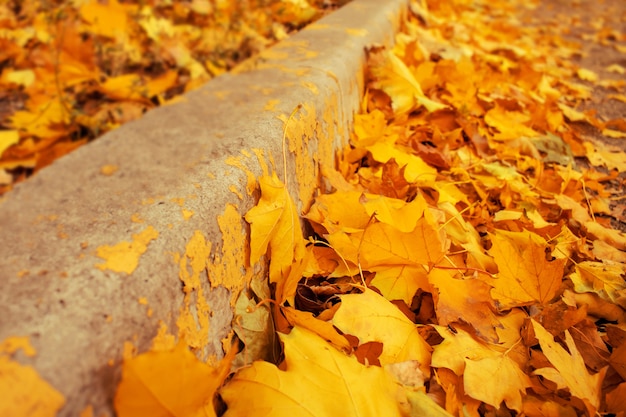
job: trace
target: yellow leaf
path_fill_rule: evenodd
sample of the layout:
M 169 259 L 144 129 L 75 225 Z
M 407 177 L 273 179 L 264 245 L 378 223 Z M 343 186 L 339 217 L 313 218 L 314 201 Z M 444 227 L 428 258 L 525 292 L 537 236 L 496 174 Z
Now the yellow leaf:
M 105 82 L 101 84 L 100 88 L 102 92 L 111 98 L 122 100 L 140 100 L 148 97 L 145 95 L 147 89 L 142 84 L 142 78 L 137 74 L 132 74 L 132 73 L 109 78 Z
M 522 395 L 526 393 L 526 388 L 531 386 L 530 378 L 520 369 L 519 365 L 508 356 L 503 355 L 498 357 L 494 356 L 482 358 L 476 360 L 466 359 L 463 377 L 465 392 L 471 397 L 498 408 L 504 400 L 508 408 L 518 411 L 522 410 Z
M 31 345 L 28 337 L 24 336 L 13 336 L 7 338 L 0 343 L 0 354 L 12 354 L 21 349 L 24 355 L 28 357 L 32 357 L 36 355 L 36 351 Z
M 349 353 L 352 348 L 348 340 L 338 332 L 334 326 L 331 323 L 315 318 L 312 313 L 298 310 L 291 307 L 281 307 L 281 310 L 285 317 L 293 326 L 301 328 L 316 334 L 337 348 Z
M 604 136 L 617 139 L 620 138 L 626 138 L 626 132 L 610 129 L 603 129 L 601 133 Z
M 340 230 L 347 231 L 356 231 L 364 229 L 370 220 L 370 216 L 361 203 L 362 192 L 352 191 L 338 192 L 330 194 L 325 194 L 318 196 L 305 217 L 310 220 L 322 225 L 328 233 L 333 233 Z
M 36 80 L 36 76 L 34 71 L 30 69 L 23 70 L 16 70 L 5 73 L 2 78 L 6 78 L 6 81 L 12 83 L 26 87 L 28 87 L 33 84 Z
M 461 329 L 456 330 L 453 333 L 449 328 L 442 326 L 433 326 L 444 340 L 433 348 L 432 361 L 432 367 L 439 368 L 447 368 L 453 371 L 457 375 L 462 376 L 465 369 L 465 359 L 469 359 L 476 360 L 488 357 L 500 356 L 500 353 L 488 347 L 485 343 L 474 338 L 467 332 Z
M 16 111 L 11 118 L 11 127 L 37 137 L 44 138 L 57 136 L 65 134 L 62 128 L 56 129 L 50 125 L 68 125 L 70 122 L 70 114 L 60 99 L 56 98 L 52 100 L 48 97 L 45 102 L 29 111 Z
M 561 111 L 563 112 L 564 116 L 572 122 L 581 121 L 587 121 L 587 117 L 584 113 L 580 112 L 569 106 L 561 103 L 557 104 Z
M 582 68 L 577 71 L 577 75 L 580 79 L 585 81 L 594 82 L 598 81 L 598 74 L 591 70 L 583 68 Z
M 396 363 L 412 360 L 418 361 L 422 372 L 427 378 L 430 373 L 430 357 L 431 348 L 417 332 L 416 325 L 412 322 L 395 306 L 383 297 L 371 290 L 367 289 L 361 294 L 349 294 L 341 296 L 341 306 L 334 315 L 332 323 L 344 333 L 358 337 L 360 344 L 368 342 L 379 342 L 383 344 L 383 351 L 379 358 L 381 365 Z
M 0 156 L 8 148 L 13 145 L 19 142 L 19 135 L 17 130 L 8 130 L 4 131 L 0 131 Z
M 399 113 L 407 113 L 419 107 L 423 106 L 430 112 L 447 108 L 448 106 L 430 99 L 424 93 L 419 83 L 411 71 L 403 61 L 393 53 L 389 51 L 383 51 L 382 56 L 384 60 L 383 64 L 379 66 L 370 68 L 377 80 L 379 87 L 387 94 L 391 97 L 394 112 Z
M 626 69 L 624 66 L 617 64 L 611 64 L 605 68 L 606 71 L 615 73 L 620 74 L 626 74 Z
M 293 25 L 299 25 L 310 21 L 317 13 L 316 8 L 312 7 L 307 0 L 285 0 L 275 3 L 271 8 L 276 15 L 276 19 L 281 22 L 285 23 L 289 23 Z
M 260 178 L 261 197 L 257 205 L 247 212 L 245 216 L 246 221 L 251 224 L 251 247 L 250 262 L 254 265 L 269 250 L 271 254 L 270 271 L 270 282 L 278 282 L 296 259 L 302 259 L 304 252 L 304 243 L 297 210 L 285 186 L 278 178 L 274 172 L 272 176 L 266 175 Z
M 266 362 L 256 362 L 250 367 L 240 370 L 220 392 L 228 407 L 224 417 L 245 417 L 263 415 L 292 417 L 297 416 L 319 417 L 326 416 L 359 417 L 402 416 L 397 399 L 407 402 L 402 389 L 384 369 L 376 366 L 365 366 L 359 363 L 356 358 L 347 356 L 334 348 L 311 332 L 295 327 L 289 335 L 280 335 L 284 344 L 285 360 L 281 370 L 274 365 Z
M 379 270 L 371 281 L 371 285 L 379 290 L 384 297 L 390 300 L 402 300 L 409 306 L 416 292 L 420 288 L 427 288 L 429 285 L 427 275 L 427 271 L 421 266 L 415 266 L 403 265 L 401 266 L 390 267 Z
M 383 111 L 376 109 L 368 114 L 358 114 L 354 116 L 354 128 L 355 138 L 353 139 L 354 143 L 357 147 L 364 147 L 372 145 L 377 142 L 384 140 L 384 136 L 387 125 Z
M 373 216 L 381 222 L 392 226 L 402 232 L 410 232 L 415 229 L 418 221 L 422 216 L 427 207 L 427 203 L 422 195 L 418 195 L 414 200 L 408 203 L 402 200 L 383 196 L 365 194 L 361 200 L 363 206 L 369 216 Z
M 392 226 L 382 223 L 372 223 L 363 231 L 348 234 L 340 232 L 327 235 L 327 239 L 333 248 L 345 259 L 356 265 L 361 264 L 363 269 L 373 271 L 381 270 L 385 267 L 402 265 L 421 266 L 428 267 L 438 262 L 445 254 L 447 243 L 444 230 L 439 230 L 434 223 L 423 216 L 418 222 L 414 230 L 408 233 L 400 232 Z
M 421 157 L 407 152 L 389 143 L 383 142 L 378 142 L 366 148 L 377 162 L 386 163 L 393 158 L 399 166 L 405 168 L 404 175 L 406 181 L 413 183 L 419 183 L 429 186 L 433 184 L 437 174 L 437 169 L 426 163 Z
M 533 137 L 538 135 L 539 133 L 528 126 L 531 121 L 530 115 L 522 113 L 518 111 L 508 111 L 499 106 L 496 106 L 485 114 L 484 121 L 490 126 L 498 130 L 493 135 L 494 138 L 500 140 L 511 140 L 523 137 Z
M 609 94 L 608 93 L 607 98 L 612 99 L 626 103 L 626 95 L 624 94 Z
M 197 359 L 184 343 L 179 343 L 172 351 L 148 352 L 124 361 L 122 376 L 114 401 L 115 409 L 119 417 L 209 417 L 216 416 L 213 405 L 213 396 L 228 374 L 235 349 L 231 349 L 216 369 Z
M 626 273 L 626 267 L 621 263 L 606 261 L 600 262 L 585 261 L 578 263 L 575 267 L 575 271 L 568 276 L 574 284 L 575 291 L 579 293 L 589 292 L 593 292 L 597 294 L 603 299 L 626 308 L 626 282 L 623 277 Z
M 55 417 L 65 402 L 65 397 L 43 379 L 39 375 L 35 369 L 30 366 L 22 365 L 0 354 L 0 390 L 2 397 L 0 404 L 0 416 Z
M 439 334 L 444 338 L 443 342 L 435 346 L 432 358 L 432 366 L 438 368 L 447 368 L 453 371 L 456 375 L 463 376 L 465 392 L 473 398 L 486 402 L 498 408 L 501 402 L 505 401 L 509 407 L 517 410 L 521 409 L 522 394 L 530 384 L 528 377 L 523 373 L 520 367 L 509 355 L 509 351 L 506 347 L 497 345 L 488 345 L 474 338 L 466 331 L 458 328 L 454 333 L 444 326 L 434 326 Z
M 599 142 L 590 143 L 585 141 L 584 146 L 586 150 L 586 155 L 593 166 L 605 166 L 610 169 L 616 169 L 622 172 L 626 171 L 626 155 L 621 149 L 610 147 Z
M 448 412 L 437 404 L 429 395 L 425 393 L 423 389 L 407 390 L 407 396 L 411 406 L 411 417 L 453 417 L 453 415 Z
M 596 413 L 600 405 L 602 384 L 607 368 L 603 368 L 600 372 L 593 375 L 588 373 L 585 363 L 576 346 L 569 331 L 565 330 L 565 341 L 569 352 L 556 342 L 551 334 L 533 319 L 532 324 L 536 337 L 539 341 L 542 351 L 554 367 L 537 369 L 535 373 L 555 382 L 561 388 L 568 388 L 572 395 L 584 401 L 590 416 Z
M 474 278 L 460 279 L 454 278 L 448 270 L 434 269 L 428 274 L 428 279 L 434 288 L 433 295 L 439 325 L 445 325 L 458 321 L 462 321 L 472 325 L 479 335 L 487 340 L 496 342 L 498 338 L 495 328 L 501 325 L 493 312 L 494 308 L 493 301 L 489 295 L 490 287 L 484 282 Z
M 562 281 L 565 259 L 558 259 L 550 261 L 546 260 L 546 243 L 544 239 L 530 231 L 518 232 L 512 232 L 497 230 L 492 236 L 493 246 L 488 252 L 493 256 L 499 271 L 495 279 L 482 278 L 494 287 L 491 292 L 492 296 L 497 302 L 499 307 L 503 309 L 537 303 L 545 304 L 551 301 L 556 295 Z
M 92 33 L 112 38 L 116 38 L 128 32 L 128 17 L 126 11 L 123 6 L 119 4 L 117 0 L 109 0 L 107 4 L 102 4 L 97 0 L 90 0 L 80 7 L 80 16 L 91 25 L 89 29 Z

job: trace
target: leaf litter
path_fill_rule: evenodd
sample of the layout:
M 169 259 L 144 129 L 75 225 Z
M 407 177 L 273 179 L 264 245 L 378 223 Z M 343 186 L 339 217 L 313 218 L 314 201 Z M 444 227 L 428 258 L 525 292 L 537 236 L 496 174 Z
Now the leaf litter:
M 152 108 L 178 100 L 180 95 L 227 71 L 309 23 L 344 4 L 348 0 L 252 0 L 244 1 L 194 0 L 181 2 L 97 0 L 46 1 L 28 0 L 11 0 L 0 3 L 0 138 L 0 195 L 10 190 L 12 185 L 80 146 L 123 124 L 136 119 Z
M 327 175 L 332 191 L 318 194 L 307 213 L 298 214 L 286 187 L 275 174 L 261 176 L 261 200 L 245 217 L 251 228 L 250 250 L 252 263 L 268 260 L 272 295 L 270 302 L 275 326 L 284 349 L 277 363 L 257 361 L 217 380 L 217 415 L 330 416 L 338 415 L 469 416 L 624 415 L 626 386 L 626 235 L 612 226 L 615 210 L 623 210 L 623 152 L 588 143 L 576 124 L 586 124 L 602 131 L 608 124 L 598 115 L 578 108 L 593 91 L 586 84 L 602 81 L 570 62 L 579 51 L 577 45 L 522 23 L 516 17 L 522 4 L 508 1 L 473 1 L 414 1 L 392 48 L 373 46 L 368 50 L 367 82 L 361 114 L 356 116 L 351 146 L 338 155 L 338 175 Z M 123 379 L 117 397 L 131 397 L 136 390 L 146 390 Z M 310 236 L 300 233 L 300 220 L 309 224 Z M 206 407 L 192 394 L 192 406 Z M 610 126 L 622 129 L 624 124 L 613 121 Z

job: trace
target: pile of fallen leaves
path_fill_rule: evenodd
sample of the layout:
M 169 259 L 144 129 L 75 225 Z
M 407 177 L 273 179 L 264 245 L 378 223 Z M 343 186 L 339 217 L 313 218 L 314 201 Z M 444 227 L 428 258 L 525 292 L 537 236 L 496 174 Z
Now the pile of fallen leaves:
M 11 0 L 0 3 L 0 195 L 17 182 L 81 145 L 122 124 L 138 118 L 149 109 L 162 104 L 222 73 L 332 9 L 346 1 L 266 0 L 228 1 L 220 0 L 160 1 L 38 0 Z
M 199 361 L 186 349 L 148 353 L 127 361 L 115 404 L 120 416 L 167 409 L 173 415 L 215 414 L 212 397 L 218 392 L 218 412 L 228 416 L 270 415 L 275 416 L 531 416 L 624 415 L 626 407 L 626 235 L 610 226 L 616 212 L 622 211 L 626 154 L 583 141 L 572 122 L 588 124 L 614 138 L 623 136 L 624 120 L 605 121 L 576 109 L 592 92 L 579 78 L 589 73 L 568 61 L 578 49 L 555 38 L 545 44 L 540 30 L 519 25 L 513 1 L 434 1 L 412 3 L 409 16 L 392 49 L 377 47 L 369 51 L 368 81 L 362 113 L 356 117 L 351 147 L 343 152 L 336 172 L 327 174 L 330 192 L 320 194 L 301 218 L 285 186 L 275 174 L 260 177 L 261 200 L 245 217 L 251 226 L 250 260 L 253 265 L 268 254 L 271 303 L 254 287 L 236 321 L 251 329 L 270 308 L 283 349 L 278 365 L 259 360 L 226 377 L 232 350 L 217 370 Z M 187 369 L 169 386 L 161 383 L 178 365 Z M 302 236 L 300 221 L 308 223 L 312 236 Z M 258 342 L 242 338 L 244 352 Z

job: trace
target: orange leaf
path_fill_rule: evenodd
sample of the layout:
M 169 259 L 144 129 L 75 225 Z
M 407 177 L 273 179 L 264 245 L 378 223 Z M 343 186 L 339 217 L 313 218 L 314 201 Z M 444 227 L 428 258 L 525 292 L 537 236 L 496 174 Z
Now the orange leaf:
M 607 368 L 603 368 L 600 372 L 593 375 L 589 374 L 583 359 L 578 350 L 569 332 L 565 330 L 565 341 L 569 352 L 554 340 L 553 336 L 538 323 L 532 319 L 533 329 L 543 352 L 554 368 L 544 368 L 538 369 L 534 372 L 556 383 L 559 388 L 568 388 L 573 396 L 581 399 L 585 402 L 589 415 L 593 415 L 600 406 L 602 384 Z
M 433 220 L 423 216 L 417 221 L 415 229 L 408 233 L 402 232 L 390 225 L 383 223 L 372 223 L 363 231 L 348 234 L 341 232 L 328 235 L 327 238 L 333 248 L 342 256 L 356 265 L 360 263 L 363 269 L 374 271 L 391 266 L 408 265 L 417 266 L 422 265 L 427 267 L 436 263 L 444 256 L 447 245 L 444 231 L 438 229 Z
M 247 212 L 245 216 L 246 221 L 251 224 L 251 247 L 250 262 L 253 264 L 259 261 L 262 255 L 266 254 L 268 247 L 271 253 L 270 272 L 270 282 L 278 282 L 283 274 L 289 269 L 295 259 L 302 259 L 304 252 L 304 243 L 297 210 L 285 186 L 278 178 L 274 172 L 271 176 L 265 175 L 259 179 L 261 191 L 261 197 L 257 205 Z
M 384 369 L 376 366 L 366 366 L 359 363 L 355 357 L 346 355 L 331 346 L 318 336 L 299 327 L 295 327 L 288 335 L 280 335 L 285 348 L 285 361 L 281 370 L 273 364 L 257 361 L 252 366 L 240 370 L 220 392 L 228 407 L 224 417 L 267 415 L 278 417 L 306 416 L 311 417 L 334 416 L 352 417 L 363 416 L 401 416 L 399 400 L 403 399 L 401 388 Z
M 128 33 L 128 17 L 126 11 L 123 6 L 119 4 L 117 0 L 109 0 L 107 5 L 102 4 L 96 0 L 92 0 L 83 4 L 80 9 L 81 17 L 91 25 L 90 30 L 93 33 L 104 36 L 114 38 L 122 35 L 120 34 Z
M 501 326 L 493 311 L 493 301 L 489 294 L 490 287 L 482 281 L 473 278 L 461 279 L 455 279 L 448 270 L 433 269 L 428 276 L 428 280 L 436 289 L 433 293 L 439 324 L 444 325 L 457 321 L 466 322 L 473 326 L 479 335 L 487 340 L 494 341 L 499 340 L 495 329 Z
M 431 349 L 417 331 L 415 324 L 408 319 L 397 307 L 383 297 L 371 290 L 366 290 L 361 294 L 347 294 L 341 296 L 342 303 L 332 319 L 333 324 L 343 332 L 358 337 L 360 343 L 371 342 L 383 342 L 383 351 L 379 358 L 382 365 L 413 360 L 419 361 L 421 371 L 428 377 L 430 370 L 430 356 Z
M 509 407 L 519 411 L 522 404 L 522 394 L 530 384 L 529 378 L 524 374 L 519 366 L 508 354 L 507 350 L 501 351 L 500 346 L 486 344 L 474 338 L 462 329 L 458 329 L 455 333 L 444 327 L 436 326 L 436 330 L 445 339 L 442 343 L 434 347 L 432 362 L 433 367 L 450 369 L 456 374 L 463 377 L 465 392 L 473 398 L 488 403 L 498 408 L 503 400 Z
M 159 417 L 207 417 L 216 416 L 213 405 L 213 396 L 230 371 L 230 364 L 237 350 L 231 349 L 216 369 L 197 359 L 195 355 L 184 344 L 180 343 L 173 350 L 160 352 L 147 352 L 124 362 L 122 377 L 114 402 L 118 417 Z
M 503 309 L 537 303 L 546 304 L 555 297 L 562 282 L 565 259 L 558 259 L 551 261 L 546 260 L 546 244 L 544 239 L 530 231 L 518 232 L 512 232 L 497 230 L 492 237 L 493 245 L 489 252 L 494 258 L 499 270 L 496 279 L 482 278 L 494 287 L 491 292 L 492 296 L 497 302 L 499 307 Z

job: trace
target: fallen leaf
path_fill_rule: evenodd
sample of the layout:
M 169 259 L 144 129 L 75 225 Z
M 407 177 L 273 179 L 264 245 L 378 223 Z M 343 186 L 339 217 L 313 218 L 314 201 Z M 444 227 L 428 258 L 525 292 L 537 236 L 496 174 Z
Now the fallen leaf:
M 393 109 L 398 113 L 406 113 L 418 107 L 423 106 L 430 112 L 443 109 L 447 107 L 446 105 L 435 101 L 427 97 L 424 93 L 418 81 L 403 61 L 392 52 L 383 50 L 379 52 L 383 58 L 380 65 L 375 65 L 370 68 L 380 88 L 391 97 Z
M 572 395 L 584 401 L 588 411 L 591 415 L 600 407 L 601 397 L 601 387 L 607 368 L 603 368 L 600 372 L 592 375 L 588 372 L 584 362 L 578 351 L 569 331 L 565 330 L 565 342 L 569 352 L 554 340 L 553 336 L 549 333 L 536 321 L 532 320 L 533 328 L 542 350 L 554 368 L 543 368 L 535 370 L 535 374 L 540 375 L 556 383 L 559 388 L 568 388 Z
M 620 306 L 626 309 L 626 281 L 623 279 L 626 274 L 626 269 L 623 264 L 609 261 L 600 262 L 586 261 L 578 263 L 575 267 L 575 271 L 568 276 L 574 284 L 575 291 L 579 293 L 589 292 L 593 292 L 597 294 L 603 299 Z
M 202 362 L 182 343 L 180 343 L 171 351 L 147 352 L 125 361 L 122 370 L 122 378 L 115 396 L 114 403 L 117 415 L 121 417 L 161 416 L 182 417 L 207 417 L 216 416 L 213 405 L 213 396 L 228 374 L 236 349 L 231 349 L 216 369 Z
M 501 326 L 494 312 L 495 306 L 490 294 L 491 286 L 475 278 L 457 279 L 447 270 L 434 269 L 428 275 L 428 279 L 434 288 L 433 295 L 439 324 L 444 326 L 456 322 L 465 322 L 474 327 L 479 335 L 489 341 L 498 342 L 496 328 Z
M 491 293 L 493 297 L 498 303 L 499 308 L 504 309 L 536 303 L 546 304 L 555 297 L 562 282 L 565 259 L 556 259 L 550 261 L 546 259 L 546 242 L 539 236 L 530 232 L 510 232 L 497 230 L 492 237 L 493 245 L 489 252 L 493 256 L 499 271 L 495 278 L 484 278 L 486 282 L 493 286 Z
M 467 359 L 465 363 L 465 370 L 463 376 L 465 391 L 469 396 L 498 408 L 499 408 L 503 401 L 509 408 L 519 412 L 522 408 L 522 396 L 526 394 L 526 389 L 531 386 L 530 378 L 520 369 L 519 365 L 507 356 L 503 356 L 497 357 L 487 357 L 476 360 Z
M 504 400 L 508 406 L 516 410 L 520 410 L 522 405 L 522 395 L 531 384 L 529 379 L 516 362 L 509 357 L 507 350 L 500 352 L 486 344 L 477 340 L 460 328 L 454 334 L 447 327 L 436 326 L 436 330 L 444 338 L 443 342 L 433 348 L 432 366 L 438 368 L 442 367 L 450 369 L 456 374 L 463 377 L 464 389 L 467 394 L 473 398 L 490 404 L 498 408 Z
M 255 362 L 252 366 L 239 370 L 233 378 L 220 392 L 227 406 L 225 417 L 258 415 L 287 416 L 328 416 L 332 415 L 353 416 L 403 416 L 398 402 L 404 395 L 401 388 L 383 368 L 372 366 L 368 367 L 361 364 L 354 357 L 346 356 L 309 331 L 296 327 L 289 334 L 280 336 L 285 348 L 285 361 L 281 370 L 274 365 L 266 362 Z
M 251 224 L 251 241 L 250 264 L 258 263 L 262 255 L 266 254 L 269 249 L 271 255 L 270 270 L 270 282 L 278 282 L 283 274 L 287 272 L 295 259 L 301 259 L 304 254 L 304 242 L 297 210 L 285 186 L 278 178 L 274 172 L 271 176 L 264 176 L 259 179 L 261 191 L 261 197 L 257 205 L 248 211 L 245 216 L 246 221 Z
M 371 290 L 366 290 L 360 294 L 347 294 L 341 296 L 341 306 L 334 315 L 332 323 L 344 333 L 358 337 L 360 343 L 371 342 L 378 342 L 383 343 L 383 350 L 379 358 L 382 365 L 413 360 L 417 361 L 422 372 L 427 378 L 429 374 L 431 349 L 417 331 L 415 324 L 408 319 L 398 308 L 381 296 Z
M 0 132 L 0 156 L 9 147 L 19 142 L 19 136 L 18 131 L 14 130 L 4 130 Z

